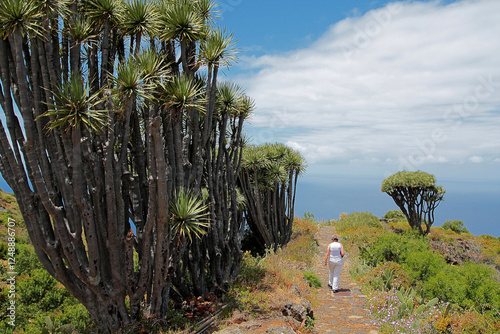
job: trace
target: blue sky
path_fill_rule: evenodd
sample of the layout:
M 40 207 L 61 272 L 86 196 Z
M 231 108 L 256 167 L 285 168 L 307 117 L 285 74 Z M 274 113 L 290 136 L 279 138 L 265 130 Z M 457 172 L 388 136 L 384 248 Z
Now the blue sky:
M 300 180 L 296 206 L 298 215 L 308 210 L 321 219 L 337 218 L 340 212 L 369 211 L 379 216 L 396 207 L 391 199 L 379 190 L 383 179 L 399 170 L 423 170 L 436 175 L 437 183 L 447 190 L 445 201 L 436 209 L 436 226 L 448 219 L 461 219 L 473 233 L 500 236 L 500 25 L 500 0 L 458 1 L 413 1 L 399 2 L 365 1 L 274 1 L 224 0 L 222 4 L 222 24 L 237 37 L 241 53 L 238 63 L 225 72 L 227 79 L 238 82 L 255 101 L 257 107 L 246 129 L 255 144 L 267 142 L 282 142 L 301 152 L 307 160 L 308 170 Z

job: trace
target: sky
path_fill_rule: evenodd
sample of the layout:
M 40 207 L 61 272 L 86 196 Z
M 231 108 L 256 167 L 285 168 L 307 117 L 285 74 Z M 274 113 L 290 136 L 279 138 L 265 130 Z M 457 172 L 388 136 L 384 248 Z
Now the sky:
M 299 180 L 295 214 L 313 213 L 318 220 L 336 219 L 343 212 L 369 211 L 380 217 L 397 207 L 388 195 L 380 192 L 380 185 L 386 177 L 401 170 L 423 170 L 436 176 L 437 184 L 447 189 L 445 199 L 436 210 L 436 226 L 447 220 L 462 220 L 473 234 L 500 235 L 500 0 L 454 1 L 416 1 L 394 2 L 370 1 L 301 1 L 223 0 L 221 23 L 237 39 L 240 51 L 238 63 L 224 71 L 226 79 L 240 84 L 255 101 L 256 109 L 245 128 L 253 143 L 281 142 L 301 152 L 308 165 L 306 172 Z

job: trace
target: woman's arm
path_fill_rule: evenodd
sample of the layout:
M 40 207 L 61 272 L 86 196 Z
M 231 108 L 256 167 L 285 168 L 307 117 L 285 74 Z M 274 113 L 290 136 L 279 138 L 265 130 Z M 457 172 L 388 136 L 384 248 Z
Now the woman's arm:
M 327 255 L 326 253 L 325 262 L 325 266 L 327 266 L 327 262 L 330 255 L 330 248 L 328 245 Z
M 345 255 L 345 253 L 343 245 L 341 245 L 341 250 L 340 252 L 342 259 Z

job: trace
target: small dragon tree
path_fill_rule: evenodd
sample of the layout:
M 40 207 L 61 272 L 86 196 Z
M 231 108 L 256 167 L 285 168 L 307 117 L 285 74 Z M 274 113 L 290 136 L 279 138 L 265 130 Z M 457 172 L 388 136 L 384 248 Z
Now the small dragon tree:
M 299 152 L 281 144 L 265 144 L 260 146 L 248 146 L 244 148 L 242 158 L 242 167 L 238 181 L 246 199 L 245 216 L 249 227 L 256 237 L 258 245 L 262 250 L 271 248 L 275 250 L 287 244 L 290 240 L 292 233 L 296 188 L 298 178 L 306 169 L 305 161 Z
M 435 185 L 436 180 L 434 176 L 425 172 L 419 171 L 411 172 L 405 171 L 401 171 L 388 177 L 382 182 L 381 191 L 390 195 L 406 217 L 411 228 L 419 231 L 421 235 L 427 235 L 434 221 L 434 211 L 444 197 L 445 191 L 442 187 Z M 426 226 L 424 231 L 422 225 Z

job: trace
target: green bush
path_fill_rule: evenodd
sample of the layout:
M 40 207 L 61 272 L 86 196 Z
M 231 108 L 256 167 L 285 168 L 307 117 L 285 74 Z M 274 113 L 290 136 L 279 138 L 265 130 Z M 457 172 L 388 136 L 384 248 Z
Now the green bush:
M 438 297 L 441 301 L 457 304 L 462 307 L 468 309 L 472 307 L 495 314 L 500 307 L 500 283 L 495 280 L 495 271 L 483 265 L 468 263 L 460 266 L 454 266 L 448 265 L 431 278 L 423 285 L 425 294 L 427 298 Z
M 33 270 L 38 269 L 42 269 L 43 267 L 36 254 L 34 250 L 33 246 L 25 244 L 16 244 L 16 266 L 15 266 L 17 274 L 20 276 L 27 274 L 30 274 Z
M 238 279 L 237 283 L 243 283 L 247 285 L 256 285 L 262 280 L 264 276 L 266 271 L 264 267 L 261 262 L 262 258 L 256 256 L 252 256 L 250 252 L 246 251 L 243 255 L 240 273 Z
M 470 233 L 461 220 L 446 220 L 442 226 L 443 229 L 451 230 L 455 232 L 460 234 L 463 233 Z
M 402 265 L 412 252 L 426 251 L 429 248 L 426 242 L 420 238 L 416 238 L 408 235 L 400 235 L 392 233 L 383 233 L 370 245 L 366 246 L 360 246 L 360 255 L 362 259 L 372 266 L 376 266 L 379 262 L 392 261 Z
M 47 327 L 45 319 L 50 316 L 55 328 L 61 328 L 65 325 L 71 324 L 77 333 L 86 333 L 93 327 L 93 323 L 84 306 L 67 291 L 64 287 L 60 286 L 54 278 L 44 269 L 34 269 L 29 275 L 18 279 L 16 289 L 17 296 L 16 303 L 16 328 L 24 328 L 22 333 L 29 334 L 42 333 L 42 330 Z M 7 291 L 5 289 L 0 296 L 1 309 L 0 316 L 0 332 L 11 333 L 10 328 L 5 321 L 5 315 L 3 311 L 6 307 L 7 300 L 6 295 Z
M 315 275 L 312 271 L 304 271 L 303 276 L 305 280 L 309 282 L 309 285 L 310 287 L 319 288 L 322 286 L 321 281 L 318 277 L 319 276 Z
M 446 262 L 443 257 L 429 249 L 424 249 L 426 250 L 421 250 L 412 252 L 410 251 L 405 257 L 401 264 L 406 271 L 414 281 L 421 282 L 425 282 L 430 278 L 434 276 L 446 266 Z
M 74 329 L 69 333 L 90 333 L 94 326 L 93 322 L 84 306 L 81 304 L 76 304 L 67 306 L 61 307 L 61 311 L 56 313 L 49 313 L 41 314 L 24 328 L 24 334 L 34 334 L 43 333 L 43 329 L 47 327 L 46 318 L 50 317 L 54 328 L 60 330 L 56 333 L 63 333 L 60 329 L 65 327 Z
M 34 269 L 37 264 L 41 269 L 41 266 L 32 246 L 30 245 L 24 240 L 25 236 L 23 234 L 19 234 L 15 236 L 16 262 L 15 266 L 17 274 L 25 273 L 20 271 L 21 270 L 30 269 Z M 0 239 L 0 260 L 8 261 L 8 246 L 7 237 L 5 237 L 3 242 Z M 29 258 L 33 266 L 30 268 L 23 267 L 23 265 L 26 261 L 25 256 Z M 27 273 L 30 271 L 28 270 L 25 272 Z M 34 258 L 34 260 L 30 259 Z
M 391 210 L 385 213 L 384 218 L 389 219 L 406 219 L 405 215 L 404 214 L 401 210 Z
M 33 308 L 32 312 L 39 311 L 47 311 L 58 308 L 63 303 L 64 299 L 70 296 L 69 292 L 63 288 L 57 288 L 57 282 L 45 269 L 36 269 L 31 272 L 30 276 L 27 277 L 18 281 L 18 288 L 17 290 L 20 302 L 29 308 Z
M 417 236 L 413 236 L 411 232 L 405 235 L 401 235 L 392 233 L 385 233 L 379 236 L 371 245 L 365 246 L 360 246 L 360 257 L 370 266 L 375 267 L 380 263 L 392 261 L 402 266 L 405 270 L 414 284 L 424 282 L 438 273 L 446 264 L 445 260 L 438 253 L 434 253 L 429 247 L 427 240 Z
M 72 324 L 78 333 L 82 333 L 92 328 L 94 324 L 90 317 L 87 310 L 78 300 L 73 297 L 65 299 L 63 304 L 60 308 L 63 312 L 54 315 L 54 322 L 60 325 L 68 324 Z
M 367 212 L 354 212 L 346 217 L 339 220 L 336 225 L 336 231 L 340 233 L 344 232 L 348 230 L 353 230 L 362 226 L 366 226 L 370 227 L 381 228 L 382 226 L 379 220 L 376 216 L 371 213 Z

